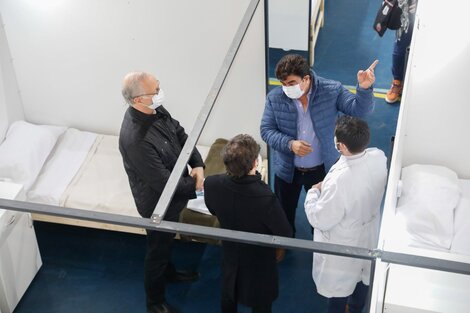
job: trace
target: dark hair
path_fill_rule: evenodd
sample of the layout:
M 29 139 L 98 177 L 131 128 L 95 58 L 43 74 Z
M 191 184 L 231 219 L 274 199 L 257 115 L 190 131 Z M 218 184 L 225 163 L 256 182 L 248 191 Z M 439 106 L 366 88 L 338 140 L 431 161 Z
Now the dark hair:
M 366 121 L 350 116 L 344 115 L 339 117 L 336 124 L 335 134 L 337 141 L 345 144 L 349 151 L 354 154 L 359 153 L 365 150 L 369 143 L 370 137 L 370 133 L 368 125 Z
M 279 62 L 277 63 L 275 71 L 276 76 L 280 81 L 284 81 L 289 75 L 295 75 L 303 78 L 307 75 L 311 76 L 310 71 L 310 67 L 307 60 L 303 57 L 297 54 L 288 54 L 281 58 Z
M 246 175 L 252 170 L 253 166 L 253 162 L 257 159 L 260 149 L 260 147 L 256 141 L 250 136 L 246 134 L 239 134 L 230 140 L 224 148 L 222 153 L 225 166 L 228 174 L 238 178 Z

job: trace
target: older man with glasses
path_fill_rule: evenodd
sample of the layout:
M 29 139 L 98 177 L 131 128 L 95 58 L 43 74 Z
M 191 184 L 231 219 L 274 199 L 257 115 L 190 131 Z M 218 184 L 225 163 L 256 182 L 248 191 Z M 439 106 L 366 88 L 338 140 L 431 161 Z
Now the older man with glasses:
M 187 138 L 184 128 L 170 114 L 162 105 L 164 101 L 164 93 L 160 86 L 160 82 L 152 75 L 142 72 L 136 72 L 125 75 L 121 94 L 129 105 L 122 123 L 119 140 L 119 147 L 134 199 L 140 215 L 145 218 L 151 217 Z M 174 238 L 174 234 L 147 230 L 147 248 L 144 267 L 144 281 L 147 298 L 147 313 L 169 313 L 177 311 L 165 302 L 165 288 L 166 282 L 193 281 L 199 277 L 197 272 L 176 271 L 170 260 L 172 243 Z M 180 179 L 164 219 L 170 221 L 177 221 L 181 210 L 186 206 L 188 200 L 196 197 L 196 190 L 202 190 L 204 175 L 204 164 L 199 152 L 195 148 L 188 163 L 192 168 L 191 174 L 185 169 Z

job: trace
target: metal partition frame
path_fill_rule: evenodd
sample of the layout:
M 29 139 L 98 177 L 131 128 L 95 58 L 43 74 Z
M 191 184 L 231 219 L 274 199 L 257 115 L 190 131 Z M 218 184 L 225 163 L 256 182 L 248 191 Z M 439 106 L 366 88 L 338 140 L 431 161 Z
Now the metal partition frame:
M 13 200 L 0 199 L 0 208 L 10 210 L 42 214 L 97 222 L 108 223 L 116 225 L 135 227 L 158 231 L 225 240 L 243 243 L 313 252 L 369 260 L 373 261 L 378 260 L 390 263 L 470 275 L 470 264 L 466 263 L 408 254 L 384 251 L 377 249 L 369 249 L 335 244 L 315 242 L 310 240 L 260 234 L 209 227 L 162 220 L 159 224 L 149 219 L 78 209 Z
M 313 252 L 370 260 L 373 266 L 377 260 L 392 263 L 456 273 L 470 275 L 470 264 L 414 255 L 383 251 L 376 249 L 369 249 L 333 244 L 322 243 L 299 239 L 237 231 L 172 222 L 163 220 L 168 206 L 171 200 L 179 180 L 213 107 L 252 19 L 260 0 L 251 0 L 220 70 L 201 110 L 194 127 L 189 135 L 157 205 L 154 214 L 150 219 L 76 209 L 11 200 L 0 199 L 0 208 L 17 211 L 43 214 L 90 221 L 108 223 L 117 225 L 144 228 L 151 230 L 225 240 L 243 243 Z
M 209 92 L 197 118 L 193 128 L 186 141 L 159 200 L 151 218 L 156 223 L 160 223 L 164 217 L 167 209 L 176 189 L 177 185 L 182 174 L 186 167 L 193 150 L 201 134 L 218 96 L 228 74 L 255 12 L 260 0 L 251 0 L 239 26 L 221 67 Z

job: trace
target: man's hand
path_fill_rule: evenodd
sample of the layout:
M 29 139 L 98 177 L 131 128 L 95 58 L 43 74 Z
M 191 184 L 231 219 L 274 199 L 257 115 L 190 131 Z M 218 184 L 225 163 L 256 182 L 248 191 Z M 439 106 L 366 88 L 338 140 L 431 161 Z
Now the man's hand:
M 315 188 L 321 191 L 322 182 L 320 182 L 312 186 L 312 188 Z
M 196 183 L 196 191 L 202 191 L 203 189 L 204 175 L 204 171 L 203 167 L 196 167 L 191 170 L 190 176 L 194 178 Z
M 365 70 L 359 70 L 357 74 L 358 83 L 361 88 L 366 89 L 370 88 L 375 81 L 375 79 L 374 70 L 379 61 L 375 60 L 370 66 L 369 68 L 364 71 Z
M 280 262 L 284 259 L 285 253 L 285 249 L 280 248 L 276 248 L 275 253 L 276 251 L 276 262 Z
M 292 144 L 291 148 L 294 154 L 301 157 L 305 156 L 312 152 L 313 150 L 311 146 L 312 145 L 307 142 L 302 140 L 294 140 L 292 143 Z

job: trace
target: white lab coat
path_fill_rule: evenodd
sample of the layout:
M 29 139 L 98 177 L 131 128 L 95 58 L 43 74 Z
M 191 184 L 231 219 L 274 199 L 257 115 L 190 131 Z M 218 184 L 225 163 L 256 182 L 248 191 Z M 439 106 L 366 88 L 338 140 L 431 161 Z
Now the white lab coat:
M 317 189 L 310 189 L 306 196 L 305 209 L 308 220 L 314 228 L 314 241 L 368 248 L 376 248 L 380 215 L 380 208 L 383 195 L 385 189 L 387 172 L 386 165 L 386 158 L 383 152 L 376 148 L 371 148 L 358 155 L 347 157 L 342 155 L 337 163 L 333 165 L 322 183 L 321 192 Z M 326 297 L 346 297 L 352 294 L 357 283 L 360 281 L 369 286 L 370 272 L 370 261 L 337 256 L 314 253 L 313 268 L 312 274 L 318 293 Z

